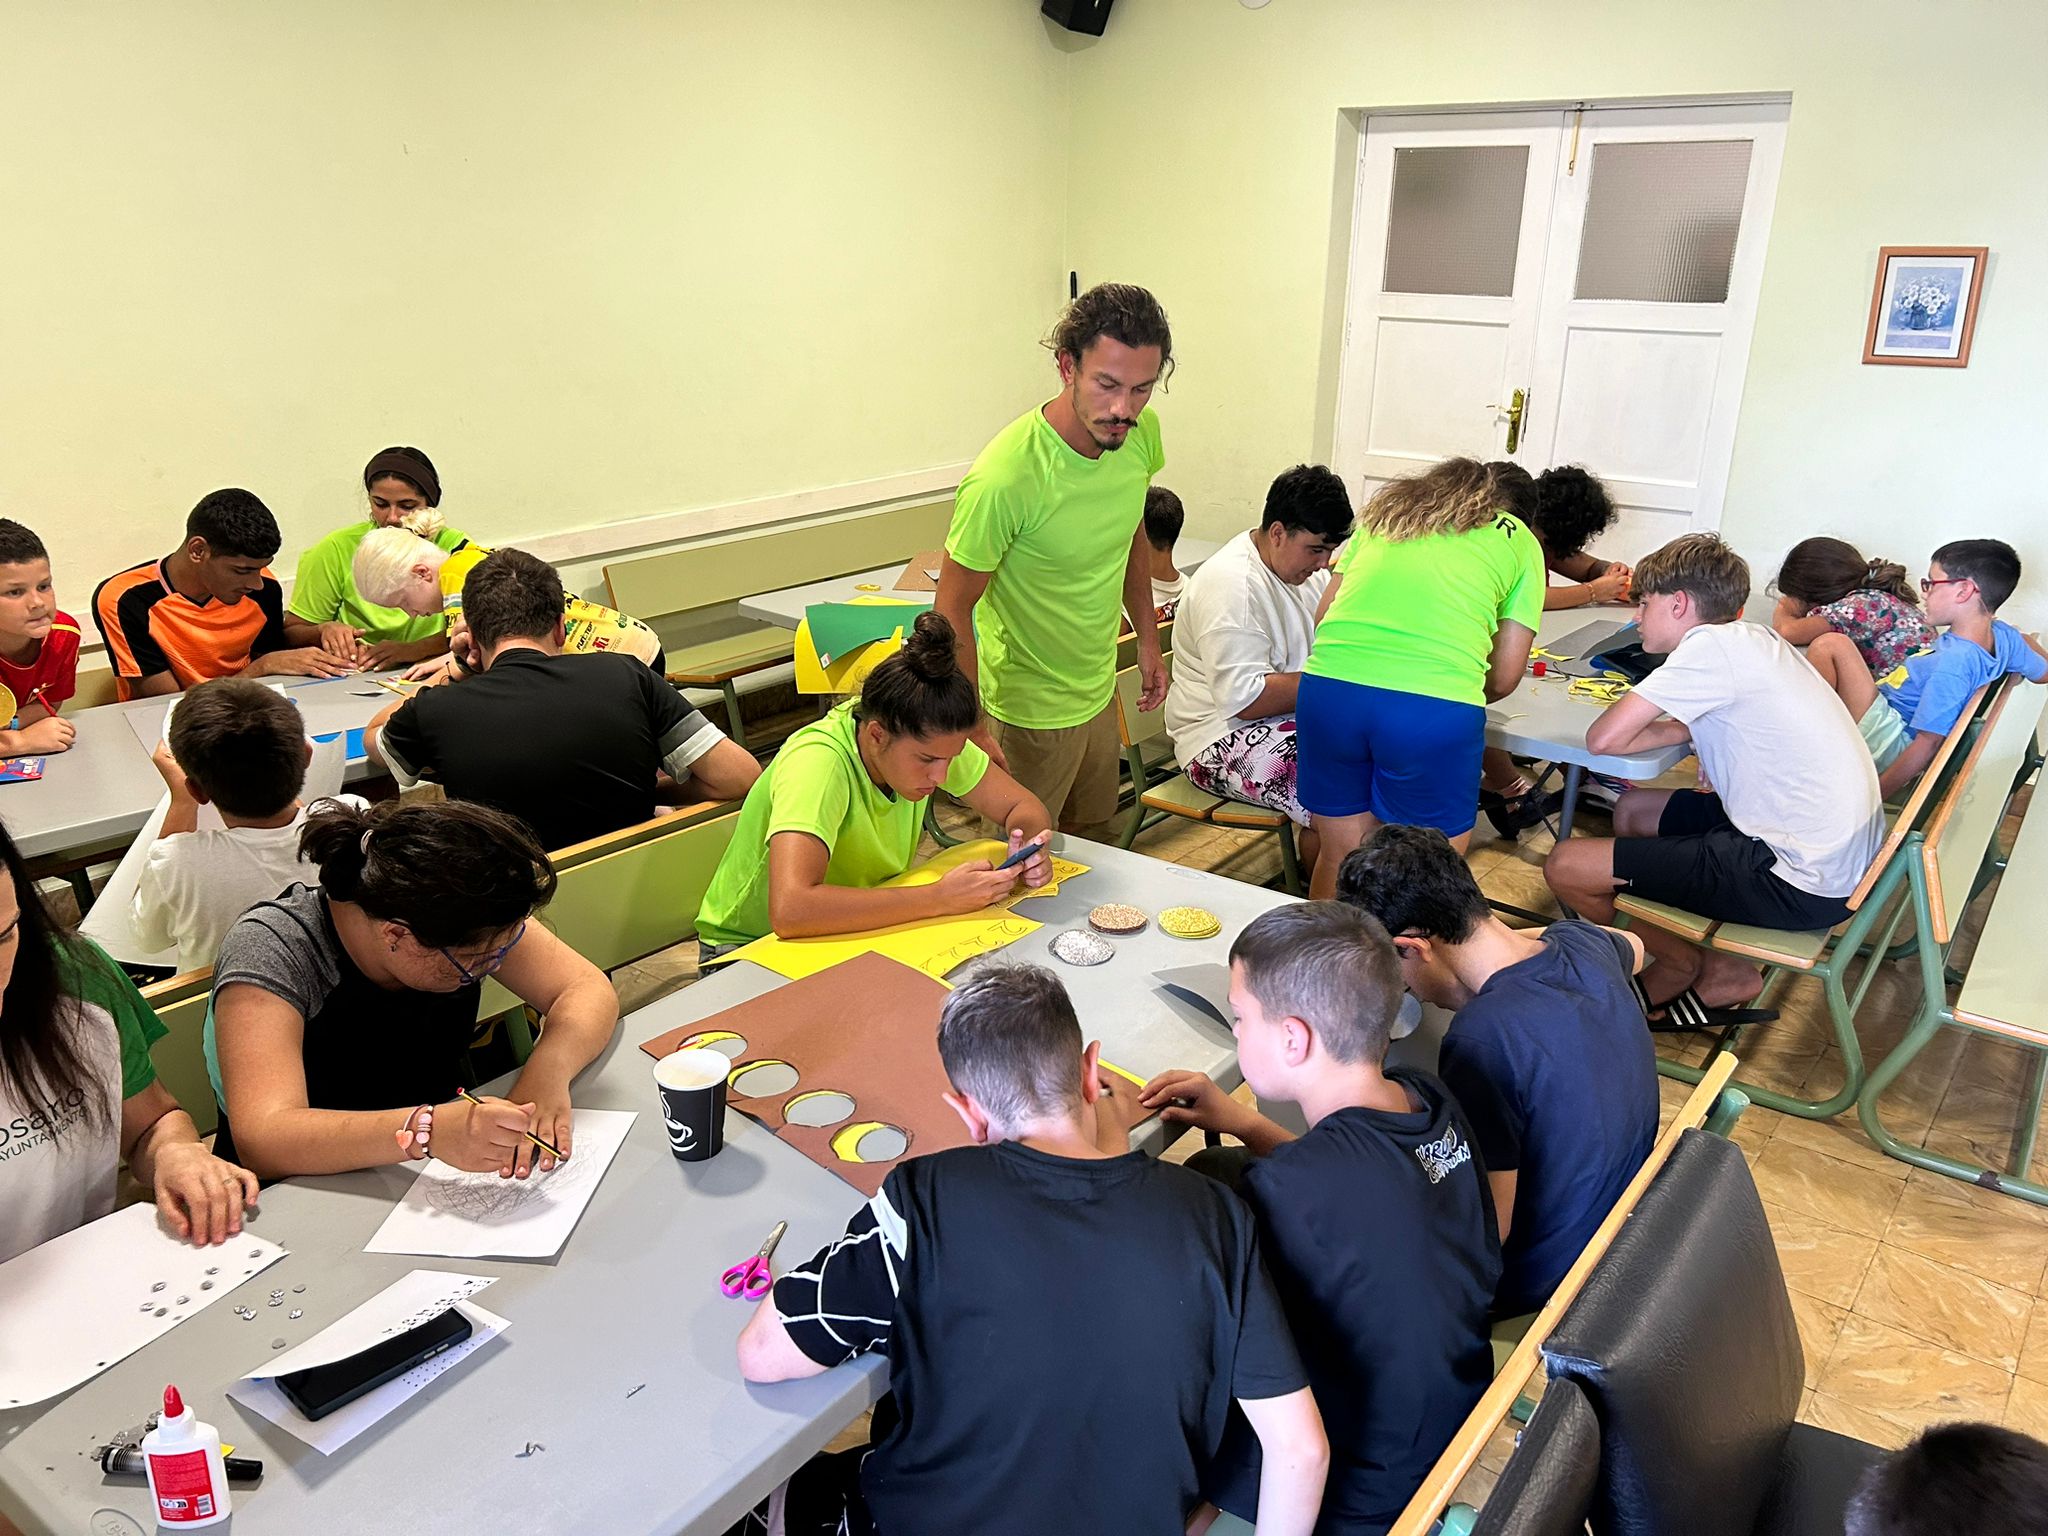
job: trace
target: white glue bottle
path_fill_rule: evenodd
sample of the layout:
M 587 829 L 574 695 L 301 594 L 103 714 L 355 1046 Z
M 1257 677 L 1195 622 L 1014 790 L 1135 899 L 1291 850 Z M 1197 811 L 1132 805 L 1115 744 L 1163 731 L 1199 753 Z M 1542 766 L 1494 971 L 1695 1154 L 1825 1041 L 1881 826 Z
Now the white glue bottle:
M 185 1406 L 175 1385 L 166 1386 L 160 1422 L 140 1441 L 158 1525 L 190 1529 L 210 1526 L 230 1517 L 230 1503 L 220 1436 L 213 1425 L 196 1422 L 192 1411 Z

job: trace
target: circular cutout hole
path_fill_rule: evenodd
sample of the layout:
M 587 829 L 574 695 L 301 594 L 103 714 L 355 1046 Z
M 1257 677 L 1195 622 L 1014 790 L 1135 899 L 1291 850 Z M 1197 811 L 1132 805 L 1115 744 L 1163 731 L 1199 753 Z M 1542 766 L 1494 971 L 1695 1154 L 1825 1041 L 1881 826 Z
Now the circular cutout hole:
M 817 1090 L 795 1095 L 783 1107 L 785 1122 L 792 1125 L 817 1128 L 835 1125 L 849 1118 L 855 1112 L 855 1102 L 848 1094 L 835 1090 Z
M 854 1163 L 873 1163 L 893 1160 L 904 1155 L 908 1146 L 908 1134 L 900 1128 L 883 1122 L 867 1121 L 846 1126 L 834 1134 L 831 1140 L 832 1152 L 843 1161 Z
M 730 1059 L 737 1060 L 747 1049 L 748 1043 L 744 1037 L 729 1031 L 714 1030 L 701 1032 L 679 1041 L 674 1050 L 695 1049 L 700 1048 L 718 1051 Z
M 769 1058 L 739 1064 L 729 1076 L 729 1091 L 738 1096 L 748 1098 L 766 1098 L 788 1093 L 797 1086 L 799 1075 L 796 1068 L 788 1062 Z

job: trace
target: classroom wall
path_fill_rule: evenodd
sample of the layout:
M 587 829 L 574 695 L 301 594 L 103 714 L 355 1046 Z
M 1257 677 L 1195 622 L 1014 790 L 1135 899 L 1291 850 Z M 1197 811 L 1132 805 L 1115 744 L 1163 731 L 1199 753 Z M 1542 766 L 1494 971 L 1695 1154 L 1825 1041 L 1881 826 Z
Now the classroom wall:
M 1618 0 L 1372 0 L 1278 0 L 1256 12 L 1222 0 L 1119 0 L 1104 38 L 1073 50 L 1067 252 L 1085 282 L 1116 278 L 1151 284 L 1169 308 L 1182 367 L 1161 401 L 1170 483 L 1186 499 L 1191 527 L 1212 537 L 1250 522 L 1276 470 L 1329 450 L 1348 223 L 1357 141 L 1340 117 L 1352 109 L 1791 92 L 1790 125 L 1722 528 L 1766 578 L 1796 539 L 1825 531 L 1914 564 L 1946 537 L 1989 534 L 2013 541 L 2033 572 L 2013 612 L 2048 624 L 2048 503 L 2037 467 L 2042 359 L 2048 352 L 2048 176 L 2037 148 L 2043 60 L 2048 58 L 2048 7 L 2015 0 L 1724 0 L 1707 8 Z M 1993 254 L 1968 369 L 1865 366 L 1860 360 L 1879 245 L 1987 244 Z
M 11 0 L 1 27 L 8 83 L 0 95 L 0 337 L 0 512 L 36 525 L 54 548 L 62 601 L 82 618 L 100 576 L 171 548 L 193 501 L 217 485 L 246 484 L 273 506 L 288 537 L 278 568 L 329 528 L 361 514 L 360 465 L 387 442 L 415 443 L 435 457 L 451 522 L 495 542 L 958 465 L 1055 380 L 1038 340 L 1062 298 L 1067 61 L 1029 4 L 948 5 L 942 26 L 921 0 L 777 0 L 772 4 L 350 0 L 348 4 L 173 0 L 160 4 Z

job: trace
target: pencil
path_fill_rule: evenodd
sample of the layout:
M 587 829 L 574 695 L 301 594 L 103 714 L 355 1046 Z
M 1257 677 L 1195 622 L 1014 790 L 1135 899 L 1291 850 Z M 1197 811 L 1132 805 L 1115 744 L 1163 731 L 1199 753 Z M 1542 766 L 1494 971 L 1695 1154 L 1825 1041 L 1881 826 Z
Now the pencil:
M 530 1131 L 522 1132 L 533 1143 L 559 1160 L 566 1161 L 566 1156 L 548 1142 Z M 465 1088 L 457 1090 L 462 1098 L 481 1107 L 482 1102 Z

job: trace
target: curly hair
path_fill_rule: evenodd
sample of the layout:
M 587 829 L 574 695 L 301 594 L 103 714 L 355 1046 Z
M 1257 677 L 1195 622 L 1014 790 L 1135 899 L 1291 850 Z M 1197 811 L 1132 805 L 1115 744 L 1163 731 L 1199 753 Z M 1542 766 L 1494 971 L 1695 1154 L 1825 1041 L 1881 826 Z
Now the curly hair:
M 213 554 L 267 561 L 276 555 L 283 540 L 272 512 L 255 494 L 241 488 L 225 488 L 209 493 L 198 502 L 187 517 L 186 538 L 202 537 Z
M 1161 353 L 1161 383 L 1170 377 L 1174 365 L 1170 327 L 1164 309 L 1148 290 L 1131 284 L 1103 283 L 1081 294 L 1064 308 L 1043 344 L 1057 356 L 1065 356 L 1078 363 L 1090 345 L 1105 336 L 1130 348 L 1157 347 Z
M 1434 534 L 1466 532 L 1493 521 L 1501 509 L 1496 476 L 1491 467 L 1468 457 L 1448 459 L 1421 473 L 1386 482 L 1371 496 L 1359 518 L 1360 530 L 1394 543 Z
M 1591 539 L 1613 525 L 1618 514 L 1604 484 L 1580 465 L 1564 465 L 1546 469 L 1536 480 L 1535 516 L 1530 525 L 1547 552 L 1558 557 L 1580 554 Z

